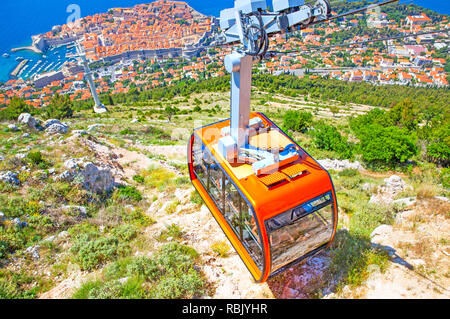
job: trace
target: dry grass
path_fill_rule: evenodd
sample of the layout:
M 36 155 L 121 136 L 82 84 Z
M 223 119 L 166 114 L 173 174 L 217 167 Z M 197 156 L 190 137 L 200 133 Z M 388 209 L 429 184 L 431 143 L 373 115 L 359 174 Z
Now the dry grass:
M 416 190 L 416 194 L 418 199 L 431 199 L 438 195 L 438 191 L 436 187 L 436 186 L 429 184 L 421 184 Z

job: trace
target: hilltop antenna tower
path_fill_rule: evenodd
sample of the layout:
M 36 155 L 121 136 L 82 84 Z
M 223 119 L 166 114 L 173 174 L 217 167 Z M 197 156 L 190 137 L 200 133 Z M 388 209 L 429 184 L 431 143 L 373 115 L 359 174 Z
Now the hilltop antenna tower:
M 93 78 L 93 75 L 91 69 L 90 71 L 89 63 L 87 60 L 86 55 L 79 42 L 77 42 L 76 45 L 77 54 L 81 59 L 80 63 L 83 67 L 84 69 L 85 77 L 89 85 L 92 97 L 93 97 L 95 103 L 94 108 L 94 112 L 99 114 L 109 112 L 106 108 L 101 102 L 99 98 Z

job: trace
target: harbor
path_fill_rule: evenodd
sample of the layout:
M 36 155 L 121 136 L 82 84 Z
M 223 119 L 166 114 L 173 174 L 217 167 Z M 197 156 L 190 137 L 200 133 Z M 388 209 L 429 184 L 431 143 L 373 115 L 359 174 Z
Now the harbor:
M 29 61 L 28 59 L 23 59 L 19 64 L 10 75 L 11 75 L 12 78 L 17 78 L 19 75 L 22 69 L 23 68 L 27 65 Z
M 5 82 L 11 79 L 21 79 L 25 80 L 32 79 L 37 75 L 47 72 L 60 71 L 65 63 L 75 51 L 74 47 L 69 48 L 65 45 L 59 46 L 51 47 L 42 54 L 38 54 L 32 51 L 27 50 L 23 50 L 19 52 L 11 52 L 7 59 L 0 56 L 0 69 L 3 73 L 0 77 L 0 82 Z M 26 60 L 27 60 L 27 64 L 19 64 Z

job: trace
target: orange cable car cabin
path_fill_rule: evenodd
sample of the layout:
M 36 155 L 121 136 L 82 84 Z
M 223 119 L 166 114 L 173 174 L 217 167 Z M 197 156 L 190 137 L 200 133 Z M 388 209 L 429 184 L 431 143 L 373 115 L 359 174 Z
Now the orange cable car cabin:
M 305 27 L 315 21 L 325 21 L 332 11 L 328 0 L 318 0 L 313 4 L 306 4 L 302 1 L 273 0 L 274 12 L 269 12 L 265 0 L 235 0 L 235 8 L 222 10 L 220 18 L 221 40 L 224 44 L 240 42 L 241 47 L 225 57 L 225 68 L 231 75 L 231 119 L 196 129 L 189 142 L 188 157 L 190 177 L 194 186 L 256 281 L 261 282 L 328 246 L 334 238 L 338 219 L 336 197 L 330 174 L 262 113 L 250 113 L 252 64 L 266 57 L 269 47 L 269 34 L 282 33 L 297 25 Z
M 249 144 L 258 147 L 268 147 L 269 145 L 261 145 L 263 140 L 271 142 L 277 141 L 277 145 L 270 145 L 282 151 L 289 145 L 295 145 L 301 157 L 270 174 L 256 175 L 249 163 L 230 163 L 218 149 L 222 129 L 230 125 L 230 119 L 195 130 L 189 144 L 189 171 L 192 182 L 214 217 L 257 282 L 264 282 L 270 277 L 328 246 L 332 241 L 336 231 L 338 217 L 336 200 L 334 188 L 329 173 L 264 115 L 259 113 L 252 113 L 250 117 L 260 119 L 262 123 L 260 130 L 250 137 Z M 261 135 L 267 135 L 268 139 L 260 139 Z

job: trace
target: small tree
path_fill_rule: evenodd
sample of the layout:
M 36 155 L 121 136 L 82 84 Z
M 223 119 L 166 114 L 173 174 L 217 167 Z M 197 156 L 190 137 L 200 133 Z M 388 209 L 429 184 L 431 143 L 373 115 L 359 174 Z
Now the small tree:
M 438 141 L 428 145 L 427 150 L 427 155 L 430 159 L 432 162 L 446 166 L 450 163 L 450 147 L 446 143 L 442 141 Z
M 283 126 L 285 130 L 289 130 L 299 132 L 304 132 L 308 129 L 309 129 L 312 123 L 313 116 L 314 115 L 309 112 L 299 111 L 297 111 L 290 110 L 285 113 L 283 121 Z
M 333 151 L 337 152 L 340 157 L 347 159 L 353 157 L 353 148 L 343 136 L 339 132 L 335 127 L 327 125 L 320 125 L 314 133 L 315 139 L 315 143 L 318 148 L 324 150 Z
M 418 149 L 416 144 L 417 140 L 416 136 L 405 129 L 393 126 L 384 127 L 380 125 L 371 125 L 366 128 L 359 137 L 361 141 L 360 147 L 363 160 L 372 166 L 394 166 L 397 164 L 408 161 L 414 156 L 418 154 Z
M 22 99 L 17 97 L 13 97 L 10 102 L 9 106 L 2 110 L 0 110 L 0 120 L 17 120 L 20 114 L 25 113 L 31 113 L 31 114 L 35 113 L 35 109 L 29 105 Z
M 69 118 L 73 116 L 73 103 L 68 95 L 62 95 L 56 94 L 51 98 L 49 105 L 45 109 L 45 113 L 47 118 L 62 119 Z
M 170 120 L 171 122 L 173 116 L 177 114 L 177 109 L 174 107 L 168 106 L 166 107 L 164 112 L 167 117 L 170 123 Z

